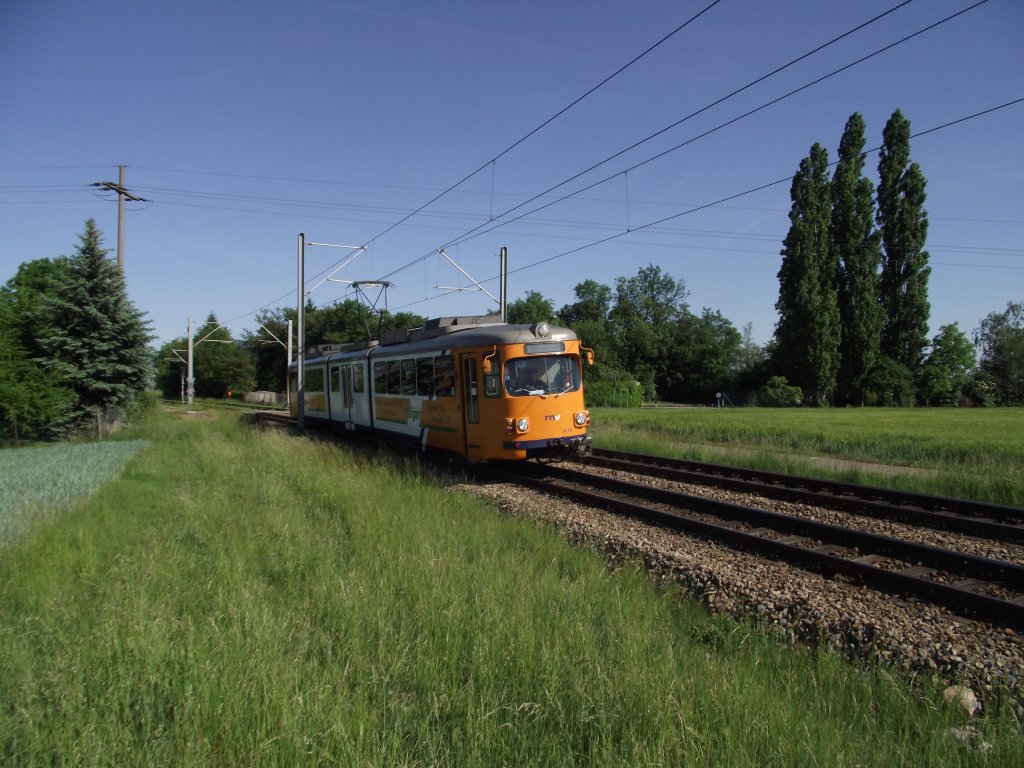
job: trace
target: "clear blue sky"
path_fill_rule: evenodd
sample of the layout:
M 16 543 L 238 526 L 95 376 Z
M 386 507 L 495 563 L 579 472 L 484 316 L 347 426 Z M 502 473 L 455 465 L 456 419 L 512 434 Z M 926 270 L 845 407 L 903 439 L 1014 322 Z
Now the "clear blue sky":
M 442 244 L 459 265 L 497 296 L 498 250 L 510 247 L 510 299 L 536 289 L 560 308 L 587 277 L 609 285 L 651 263 L 687 285 L 693 311 L 710 306 L 764 343 L 774 330 L 780 245 L 788 227 L 789 179 L 816 140 L 834 156 L 846 119 L 856 110 L 866 118 L 869 148 L 878 146 L 886 118 L 900 107 L 917 133 L 1024 97 L 1024 2 L 995 0 L 628 173 L 622 172 L 971 5 L 970 0 L 918 0 L 558 190 L 560 196 L 607 177 L 613 178 L 581 194 L 469 240 L 464 233 L 898 4 L 898 0 L 725 0 L 493 164 L 488 162 L 711 2 L 531 0 L 516 3 L 331 0 L 179 0 L 175 2 L 8 0 L 0 6 L 0 281 L 9 279 L 22 261 L 71 253 L 87 217 L 95 218 L 110 248 L 116 247 L 116 202 L 95 193 L 90 183 L 117 179 L 117 164 L 127 164 L 126 186 L 152 203 L 127 206 L 126 271 L 130 297 L 152 322 L 159 343 L 184 334 L 189 314 L 201 322 L 212 311 L 237 334 L 253 325 L 254 310 L 296 303 L 296 238 L 371 247 L 336 276 L 352 281 L 389 277 L 388 306 L 429 316 L 481 313 L 496 306 L 481 292 L 445 293 L 439 286 L 468 287 L 470 282 L 433 251 Z M 912 140 L 912 156 L 928 178 L 931 328 L 956 321 L 968 335 L 984 316 L 1024 297 L 1024 102 Z M 311 278 L 343 257 L 337 250 L 309 248 L 306 275 Z M 788 181 L 645 229 L 643 225 L 782 179 Z M 484 164 L 485 169 L 398 227 L 392 225 Z M 328 283 L 311 294 L 320 305 L 351 295 L 343 285 Z M 866 170 L 876 180 L 877 152 L 872 152 Z

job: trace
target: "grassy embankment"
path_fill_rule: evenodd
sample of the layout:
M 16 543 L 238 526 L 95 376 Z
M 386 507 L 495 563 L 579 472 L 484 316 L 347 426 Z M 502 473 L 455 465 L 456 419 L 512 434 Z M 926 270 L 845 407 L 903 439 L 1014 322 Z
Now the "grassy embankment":
M 414 462 L 372 460 L 325 442 L 244 428 L 230 412 L 189 420 L 181 412 L 156 414 L 129 436 L 151 443 L 115 481 L 57 516 L 38 518 L 0 551 L 0 761 L 11 764 L 544 765 L 1007 765 L 1024 763 L 1024 744 L 1006 706 L 975 726 L 991 748 L 986 754 L 959 743 L 949 730 L 964 722 L 926 685 L 912 690 L 883 671 L 856 671 L 829 652 L 788 651 L 759 630 L 708 615 L 671 590 L 658 590 L 636 569 L 607 570 L 601 554 L 575 548 L 546 526 L 502 516 L 480 501 L 435 485 Z
M 636 410 L 594 409 L 595 446 L 824 477 L 1024 507 L 1024 409 L 814 409 L 701 408 Z M 912 468 L 905 472 L 890 467 Z M 889 465 L 889 469 L 869 465 Z

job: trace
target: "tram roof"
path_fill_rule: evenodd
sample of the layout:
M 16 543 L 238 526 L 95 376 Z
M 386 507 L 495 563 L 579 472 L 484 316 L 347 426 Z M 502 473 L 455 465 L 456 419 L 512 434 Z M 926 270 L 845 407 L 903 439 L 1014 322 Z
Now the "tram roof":
M 577 340 L 577 334 L 570 329 L 545 323 L 525 324 L 509 324 L 491 321 L 499 316 L 438 318 L 428 321 L 420 328 L 384 333 L 381 340 L 342 346 L 306 359 L 307 364 L 328 360 L 361 359 L 369 357 L 394 356 L 427 351 L 438 351 L 461 347 L 537 342 Z

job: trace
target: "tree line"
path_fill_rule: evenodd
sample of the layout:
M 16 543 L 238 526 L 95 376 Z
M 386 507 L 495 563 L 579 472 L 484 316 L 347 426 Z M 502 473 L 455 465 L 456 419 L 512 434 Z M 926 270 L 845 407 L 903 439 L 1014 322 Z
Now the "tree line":
M 550 322 L 572 328 L 596 354 L 595 365 L 584 370 L 589 405 L 633 406 L 656 400 L 706 404 L 721 402 L 737 405 L 794 406 L 813 401 L 784 377 L 774 340 L 764 347 L 754 342 L 750 323 L 740 330 L 718 311 L 705 307 L 698 312 L 690 308 L 686 283 L 663 272 L 659 266 L 649 265 L 630 277 L 618 277 L 613 287 L 589 279 L 575 286 L 575 301 L 558 308 L 539 291 L 531 291 L 508 306 L 509 323 Z M 1024 305 L 1011 304 L 1005 313 L 990 313 L 975 333 L 982 364 L 975 366 L 975 347 L 953 326 L 945 328 L 930 342 L 921 367 L 922 395 L 920 404 L 955 405 L 968 400 L 977 405 L 1024 404 Z M 262 311 L 257 317 L 257 327 L 232 344 L 198 344 L 194 356 L 197 395 L 215 397 L 253 389 L 284 391 L 287 323 L 295 318 L 294 307 Z M 407 313 L 376 315 L 354 299 L 324 307 L 306 306 L 307 346 L 313 348 L 376 337 L 378 331 L 421 326 L 425 318 Z M 179 354 L 188 341 L 183 337 L 166 344 L 158 358 L 158 382 L 167 397 L 181 396 L 185 366 Z M 212 314 L 195 333 L 195 339 L 230 340 L 230 334 Z
M 211 311 L 204 322 L 193 331 L 193 373 L 196 396 L 217 398 L 254 391 L 285 392 L 289 320 L 294 325 L 297 313 L 294 307 L 258 311 L 254 317 L 255 329 L 246 331 L 237 341 Z M 426 321 L 422 316 L 405 312 L 376 314 L 367 306 L 355 300 L 347 300 L 328 306 L 316 307 L 310 302 L 305 308 L 305 336 L 307 349 L 311 350 L 376 338 L 387 331 L 421 326 Z M 156 386 L 166 398 L 183 397 L 187 372 L 186 353 L 189 340 L 183 335 L 164 344 L 156 354 Z M 296 333 L 292 330 L 293 347 Z
M 534 290 L 507 306 L 509 323 L 552 322 L 573 328 L 598 355 L 594 366 L 585 371 L 590 404 L 638 405 L 645 399 L 705 400 L 707 392 L 736 380 L 737 373 L 754 367 L 764 359 L 764 351 L 751 341 L 749 326 L 743 335 L 720 313 L 706 308 L 698 315 L 689 311 L 686 286 L 651 264 L 633 277 L 619 279 L 614 290 L 591 279 L 575 287 L 576 301 L 556 311 L 551 301 Z M 256 330 L 248 331 L 235 342 L 213 313 L 194 333 L 194 340 L 204 340 L 194 348 L 193 366 L 197 396 L 223 397 L 229 392 L 285 389 L 287 321 L 295 319 L 295 309 L 290 307 L 262 311 L 255 317 Z M 360 302 L 350 299 L 325 307 L 306 306 L 305 315 L 307 349 L 364 340 L 393 329 L 420 327 L 426 318 L 410 313 L 384 313 L 378 316 Z M 183 389 L 185 337 L 164 344 L 157 356 L 157 384 L 167 397 L 179 397 Z

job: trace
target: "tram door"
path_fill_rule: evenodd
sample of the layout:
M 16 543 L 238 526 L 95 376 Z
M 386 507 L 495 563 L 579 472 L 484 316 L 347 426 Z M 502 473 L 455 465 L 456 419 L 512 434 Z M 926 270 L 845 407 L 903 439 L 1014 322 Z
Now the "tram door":
M 339 425 L 346 429 L 351 429 L 352 410 L 351 377 L 351 366 L 347 365 L 342 366 L 332 365 L 330 369 L 330 380 L 329 403 L 331 419 L 334 424 Z
M 344 365 L 341 369 L 342 409 L 341 413 L 345 423 L 346 429 L 354 429 L 353 419 L 352 370 L 352 365 Z
M 462 355 L 463 392 L 465 424 L 465 455 L 469 458 L 479 457 L 481 453 L 480 426 L 480 405 L 479 368 L 477 360 L 469 355 Z

